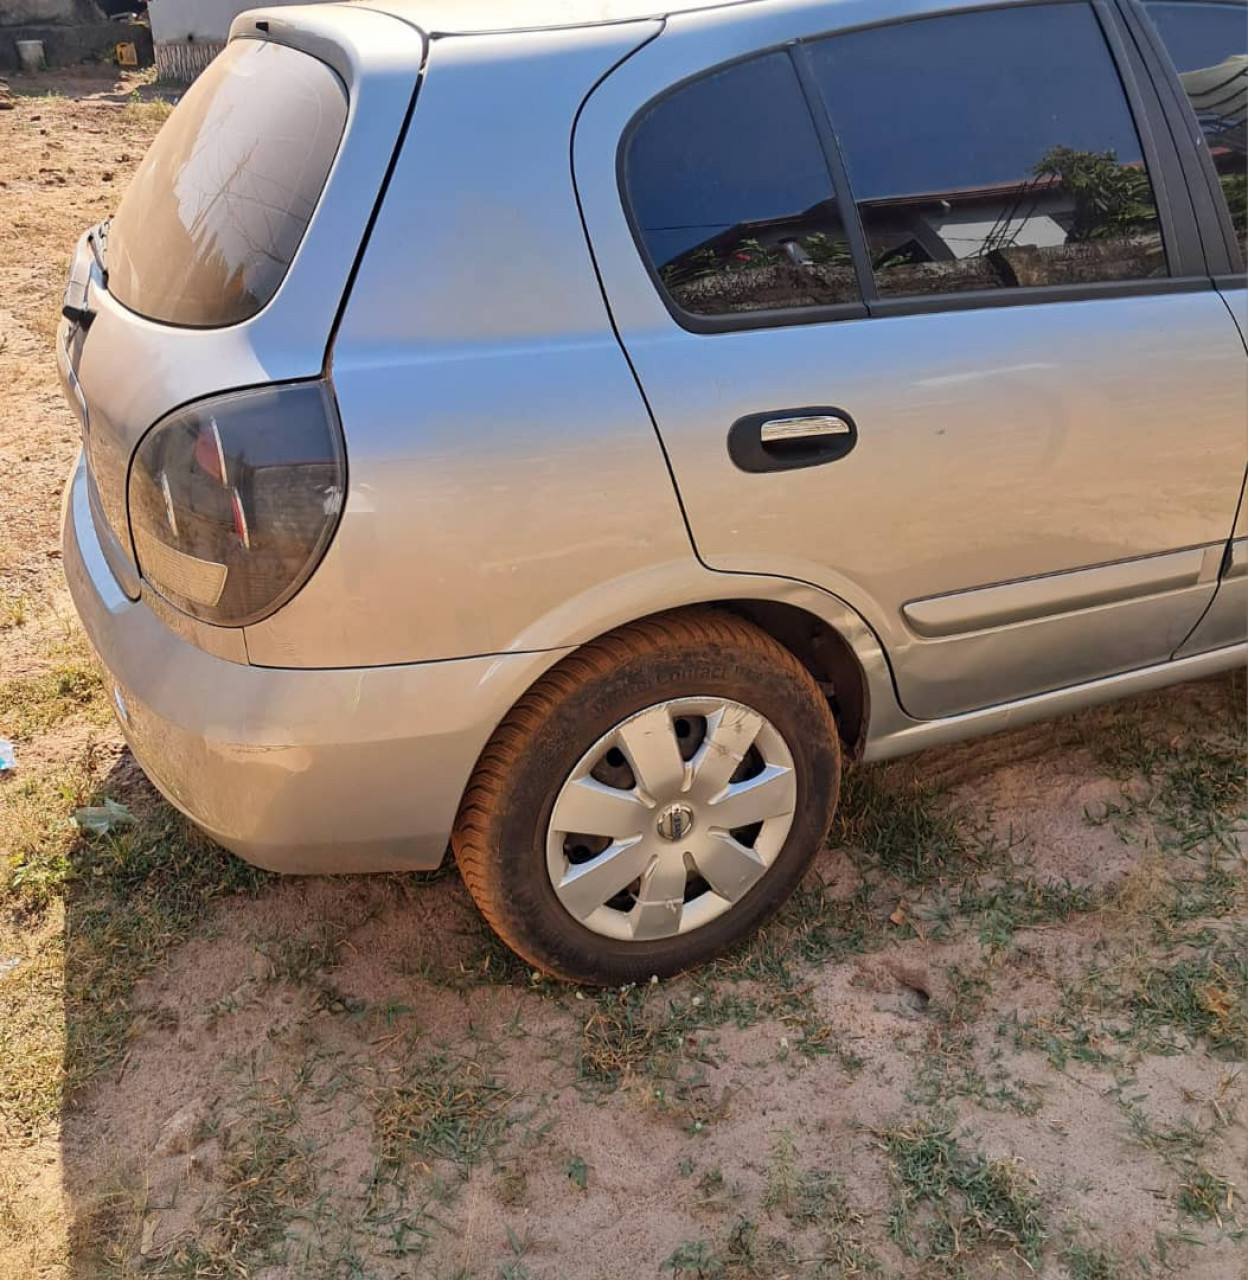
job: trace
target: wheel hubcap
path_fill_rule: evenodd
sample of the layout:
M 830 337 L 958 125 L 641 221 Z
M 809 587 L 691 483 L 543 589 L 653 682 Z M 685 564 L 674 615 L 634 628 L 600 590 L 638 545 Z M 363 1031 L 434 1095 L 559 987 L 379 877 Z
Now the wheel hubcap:
M 657 704 L 628 717 L 597 741 L 582 757 L 560 789 L 553 807 L 547 836 L 547 868 L 554 891 L 570 914 L 594 932 L 625 940 L 649 940 L 691 931 L 731 909 L 768 872 L 790 832 L 796 804 L 796 779 L 792 755 L 778 731 L 764 716 L 738 701 L 710 698 L 681 698 Z

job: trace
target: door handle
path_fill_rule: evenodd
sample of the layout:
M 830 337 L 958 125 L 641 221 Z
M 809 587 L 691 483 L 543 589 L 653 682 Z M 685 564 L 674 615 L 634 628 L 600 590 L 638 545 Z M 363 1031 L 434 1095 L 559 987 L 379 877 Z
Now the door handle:
M 851 452 L 857 442 L 857 428 L 851 416 L 841 409 L 821 406 L 773 411 L 748 415 L 737 420 L 728 433 L 729 456 L 739 469 L 752 473 L 802 468 L 839 460 Z

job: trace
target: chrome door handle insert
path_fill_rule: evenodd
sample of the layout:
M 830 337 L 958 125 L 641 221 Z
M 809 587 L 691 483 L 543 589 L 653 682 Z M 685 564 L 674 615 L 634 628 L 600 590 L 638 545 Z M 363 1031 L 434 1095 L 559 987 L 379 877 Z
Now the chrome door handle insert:
M 829 415 L 777 418 L 763 422 L 760 431 L 760 441 L 764 445 L 800 440 L 849 435 L 853 429 L 844 418 Z

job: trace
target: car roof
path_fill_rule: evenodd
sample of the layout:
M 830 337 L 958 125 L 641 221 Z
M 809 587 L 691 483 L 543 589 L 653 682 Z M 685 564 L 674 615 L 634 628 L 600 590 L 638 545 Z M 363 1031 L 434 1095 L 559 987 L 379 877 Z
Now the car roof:
M 390 13 L 411 23 L 431 36 L 531 30 L 597 25 L 668 16 L 672 13 L 764 3 L 769 0 L 525 0 L 524 4 L 513 0 L 363 0 L 367 7 Z

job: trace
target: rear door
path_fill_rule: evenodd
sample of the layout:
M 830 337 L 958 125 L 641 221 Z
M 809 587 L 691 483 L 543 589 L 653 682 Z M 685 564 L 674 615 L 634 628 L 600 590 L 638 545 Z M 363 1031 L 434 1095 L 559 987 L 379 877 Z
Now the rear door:
M 575 140 L 577 175 L 609 302 L 663 437 L 700 556 L 717 570 L 782 574 L 821 586 L 853 604 L 885 642 L 904 707 L 919 718 L 946 715 L 1167 660 L 1210 603 L 1244 465 L 1245 388 L 1237 342 L 1205 268 L 1192 208 L 1170 139 L 1154 130 L 1160 114 L 1111 17 L 1084 3 L 1023 5 L 947 15 L 919 3 L 881 27 L 878 8 L 855 1 L 792 16 L 684 17 L 616 72 L 588 102 Z M 620 135 L 619 186 L 600 158 Z
M 1198 144 L 1192 150 L 1201 157 L 1212 206 L 1206 227 L 1210 256 L 1226 255 L 1212 267 L 1229 311 L 1228 324 L 1236 325 L 1248 353 L 1248 298 L 1244 270 L 1248 250 L 1248 5 L 1220 0 L 1161 0 L 1143 5 L 1147 25 L 1141 33 L 1162 60 L 1161 75 L 1172 83 L 1182 131 Z M 1179 656 L 1213 650 L 1248 638 L 1248 516 L 1242 486 L 1239 508 L 1223 561 L 1218 589 L 1214 601 L 1179 650 Z

